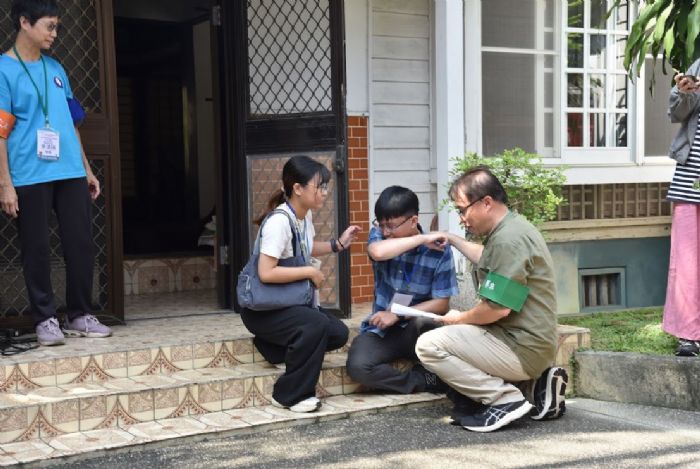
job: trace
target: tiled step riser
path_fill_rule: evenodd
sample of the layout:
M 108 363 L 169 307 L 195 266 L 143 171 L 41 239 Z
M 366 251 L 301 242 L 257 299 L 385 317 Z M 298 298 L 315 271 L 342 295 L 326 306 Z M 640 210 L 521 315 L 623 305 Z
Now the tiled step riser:
M 144 377 L 140 379 L 114 380 L 104 384 L 71 385 L 60 388 L 44 388 L 24 395 L 28 403 L 6 406 L 0 412 L 0 444 L 22 441 L 39 438 L 51 438 L 68 433 L 118 427 L 123 428 L 143 422 L 269 405 L 274 384 L 280 371 L 259 371 L 258 375 L 232 376 L 236 370 L 211 370 L 213 376 L 203 382 L 196 379 L 187 381 L 188 372 L 177 373 L 170 377 Z M 355 393 L 361 386 L 351 380 L 340 363 L 344 361 L 344 357 L 338 356 L 333 365 L 323 369 L 317 387 L 317 396 L 324 397 Z M 197 375 L 201 378 L 201 372 L 190 372 Z
M 229 341 L 211 342 L 165 347 L 155 347 L 144 349 L 85 356 L 46 360 L 6 365 L 0 365 L 0 393 L 20 391 L 25 392 L 51 386 L 60 386 L 81 383 L 104 383 L 114 379 L 142 376 L 165 375 L 188 370 L 196 370 L 212 368 L 234 368 L 241 365 L 266 362 L 253 345 L 252 337 Z M 358 331 L 351 330 L 350 338 L 346 346 L 329 354 L 346 352 Z

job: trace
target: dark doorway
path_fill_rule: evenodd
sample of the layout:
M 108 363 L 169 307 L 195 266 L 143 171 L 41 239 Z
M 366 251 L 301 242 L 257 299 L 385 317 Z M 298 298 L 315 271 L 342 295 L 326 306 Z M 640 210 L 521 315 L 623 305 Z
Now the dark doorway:
M 213 243 L 212 220 L 215 199 L 213 138 L 211 134 L 213 117 L 211 87 L 210 0 L 196 0 L 177 2 L 157 0 L 123 0 L 115 3 L 115 34 L 119 109 L 124 253 L 126 258 L 154 255 L 186 255 L 213 251 Z

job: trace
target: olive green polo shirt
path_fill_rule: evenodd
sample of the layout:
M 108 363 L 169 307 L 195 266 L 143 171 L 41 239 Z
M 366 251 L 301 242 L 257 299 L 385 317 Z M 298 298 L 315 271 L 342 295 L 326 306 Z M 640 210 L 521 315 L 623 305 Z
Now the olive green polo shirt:
M 477 266 L 478 283 L 483 284 L 486 275 L 492 271 L 528 287 L 529 294 L 520 312 L 512 311 L 506 317 L 484 327 L 490 332 L 509 346 L 519 359 L 526 373 L 535 380 L 554 361 L 557 347 L 556 293 L 552 259 L 547 246 L 540 232 L 526 219 L 509 211 L 484 241 L 484 250 Z

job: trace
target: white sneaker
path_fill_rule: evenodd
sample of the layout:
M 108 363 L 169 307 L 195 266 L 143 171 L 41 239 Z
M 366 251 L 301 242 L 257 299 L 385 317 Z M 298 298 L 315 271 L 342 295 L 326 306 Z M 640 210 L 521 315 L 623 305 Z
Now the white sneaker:
M 321 407 L 322 403 L 317 397 L 313 396 L 303 400 L 291 406 L 285 406 L 278 402 L 273 398 L 271 398 L 271 405 L 282 408 L 286 408 L 293 412 L 302 413 L 307 413 L 312 412 L 317 410 Z
M 322 405 L 321 401 L 317 397 L 313 396 L 296 403 L 288 409 L 294 412 L 305 413 L 312 412 L 318 410 Z

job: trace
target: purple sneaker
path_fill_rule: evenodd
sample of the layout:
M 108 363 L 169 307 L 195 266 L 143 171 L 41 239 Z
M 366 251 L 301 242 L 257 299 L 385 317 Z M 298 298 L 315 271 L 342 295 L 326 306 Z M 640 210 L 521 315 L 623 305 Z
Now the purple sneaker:
M 64 335 L 61 331 L 58 321 L 54 316 L 45 320 L 38 324 L 35 329 L 38 343 L 43 346 L 48 346 L 61 345 L 65 343 L 65 339 Z
M 110 328 L 100 323 L 94 315 L 90 314 L 87 314 L 77 317 L 72 320 L 66 320 L 64 324 L 63 331 L 67 336 L 72 337 L 105 338 L 106 337 L 111 336 L 112 332 Z

